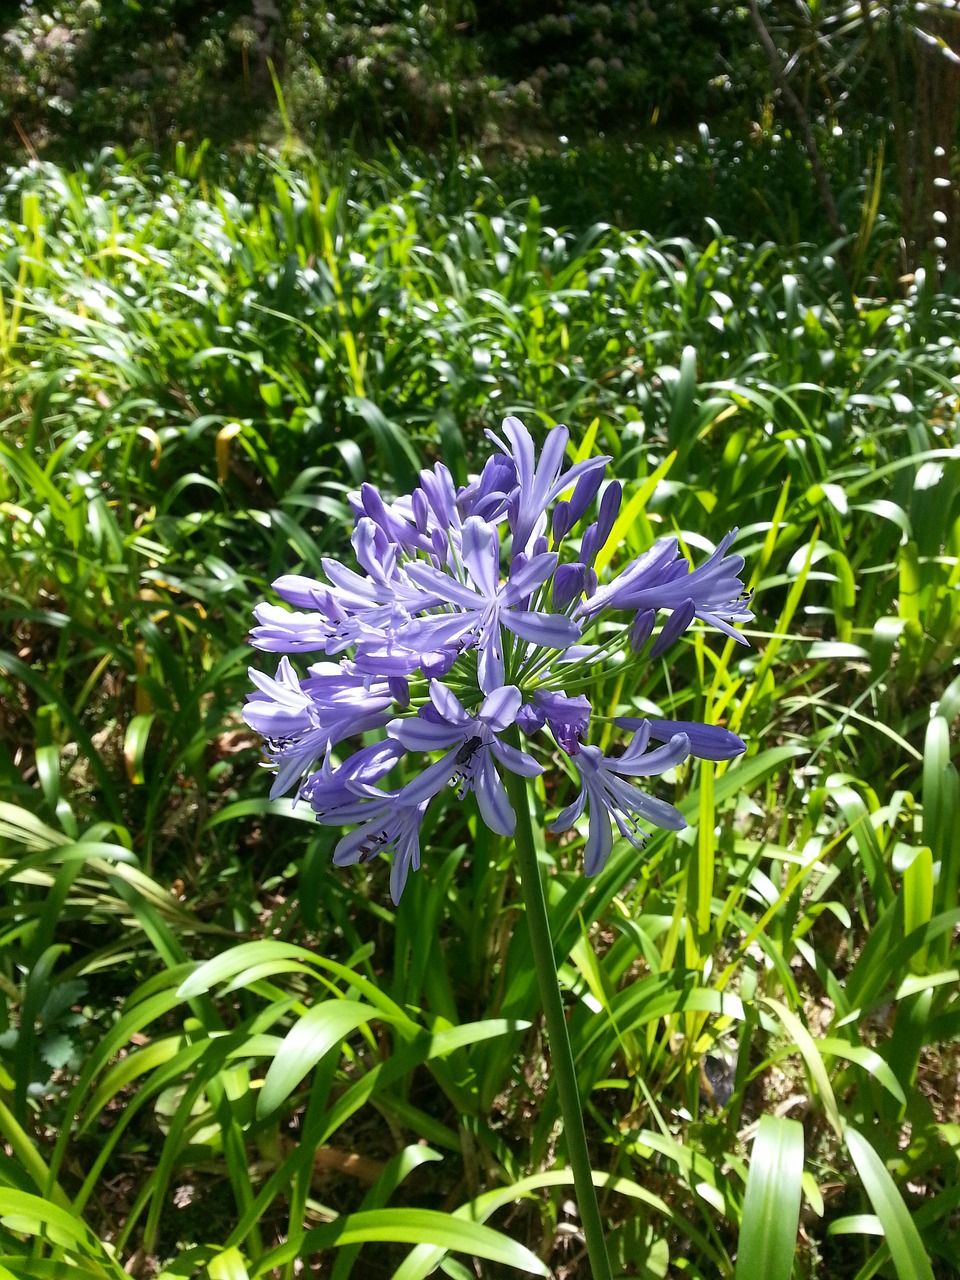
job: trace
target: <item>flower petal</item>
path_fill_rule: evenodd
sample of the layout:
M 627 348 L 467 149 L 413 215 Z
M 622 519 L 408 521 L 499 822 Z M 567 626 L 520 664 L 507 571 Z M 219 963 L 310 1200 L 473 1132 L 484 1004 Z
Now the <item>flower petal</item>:
M 584 849 L 584 874 L 591 877 L 598 873 L 606 863 L 612 850 L 613 840 L 611 818 L 606 804 L 590 789 L 590 809 L 588 834 Z
M 581 631 L 579 625 L 565 615 L 539 612 L 505 609 L 500 611 L 500 620 L 504 627 L 524 640 L 548 648 L 562 650 L 568 648 L 580 639 Z
M 499 585 L 499 534 L 496 526 L 488 524 L 477 517 L 471 516 L 463 523 L 461 554 L 462 559 L 479 594 L 488 601 L 496 597 Z
M 690 739 L 683 733 L 677 733 L 671 737 L 667 743 L 651 751 L 633 750 L 633 742 L 622 756 L 605 762 L 613 772 L 627 776 L 640 777 L 656 776 L 669 770 L 686 760 L 690 753 Z
M 406 806 L 416 806 L 436 796 L 454 775 L 458 768 L 457 757 L 460 750 L 459 746 L 449 751 L 438 761 L 424 769 L 422 773 L 401 789 L 397 798 L 397 802 Z
M 576 800 L 559 812 L 557 816 L 548 828 L 552 832 L 560 832 L 568 829 L 573 826 L 583 813 L 587 799 L 587 793 L 586 788 L 581 788 Z
M 512 685 L 504 685 L 494 690 L 485 697 L 476 718 L 495 732 L 501 732 L 514 724 L 522 702 L 522 695 L 517 687 Z
M 663 626 L 648 655 L 652 659 L 658 657 L 688 629 L 696 614 L 696 607 L 693 599 L 687 599 L 678 605 Z
M 506 791 L 492 760 L 489 751 L 482 751 L 477 762 L 474 777 L 474 784 L 481 816 L 486 825 L 492 830 L 504 836 L 513 835 L 516 825 L 516 816 L 509 802 Z
M 420 826 L 426 807 L 426 803 L 416 807 L 409 815 L 405 813 L 403 826 L 392 861 L 390 881 L 391 898 L 395 905 L 399 904 L 410 869 L 419 870 L 420 864 Z
M 556 552 L 544 552 L 519 563 L 516 568 L 512 568 L 509 581 L 502 594 L 503 603 L 513 605 L 526 597 L 549 578 L 557 566 L 558 556 Z
M 603 780 L 610 795 L 623 811 L 636 813 L 658 827 L 668 830 L 682 830 L 688 825 L 682 814 L 672 805 L 656 797 L 650 796 L 634 785 L 608 772 Z
M 482 606 L 483 599 L 474 588 L 460 582 L 451 575 L 423 562 L 409 562 L 404 567 L 408 578 L 425 591 L 436 596 L 436 603 L 452 603 L 468 609 L 476 609 Z
M 530 755 L 495 737 L 490 744 L 490 749 L 499 761 L 512 772 L 524 777 L 531 777 L 538 776 L 544 772 L 544 768 Z
M 399 717 L 388 722 L 386 729 L 389 736 L 401 744 L 406 750 L 426 752 L 443 749 L 463 740 L 464 735 L 461 727 L 444 723 L 439 725 L 418 715 Z
M 678 733 L 686 735 L 690 744 L 690 754 L 697 758 L 718 761 L 730 760 L 746 751 L 746 744 L 738 735 L 723 727 L 693 722 L 665 720 L 650 720 L 650 734 L 656 741 L 667 741 Z
M 470 724 L 472 720 L 455 694 L 438 680 L 431 680 L 429 692 L 431 701 L 438 712 L 448 723 L 461 727 Z

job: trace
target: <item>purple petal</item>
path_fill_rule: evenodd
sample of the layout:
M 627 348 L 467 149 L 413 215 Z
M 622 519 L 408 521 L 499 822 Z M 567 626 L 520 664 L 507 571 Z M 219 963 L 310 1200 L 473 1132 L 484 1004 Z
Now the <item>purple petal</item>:
M 348 758 L 337 770 L 337 776 L 345 785 L 361 794 L 367 793 L 372 786 L 386 776 L 392 769 L 402 754 L 401 746 L 397 741 L 387 740 L 361 749 Z
M 260 625 L 251 630 L 250 641 L 255 647 L 270 652 L 310 652 L 323 651 L 330 642 L 332 633 L 330 626 L 323 618 L 315 613 L 292 613 L 280 607 L 267 603 L 262 603 L 255 608 L 254 615 Z
M 586 738 L 592 709 L 589 699 L 584 695 L 569 697 L 561 693 L 537 691 L 535 702 L 544 709 L 547 722 L 557 742 L 566 753 L 571 756 L 579 754 L 582 741 Z
M 588 877 L 596 874 L 602 869 L 609 857 L 613 843 L 612 828 L 610 814 L 603 800 L 591 791 L 590 822 L 584 850 L 584 872 Z
M 600 503 L 597 522 L 599 546 L 604 545 L 610 536 L 620 508 L 622 497 L 622 485 L 617 481 L 613 481 L 604 492 Z
M 498 738 L 494 738 L 490 744 L 490 749 L 496 758 L 510 771 L 524 777 L 531 777 L 538 776 L 544 772 L 543 766 L 538 763 L 533 757 Z
M 714 613 L 703 611 L 698 611 L 698 616 L 704 621 L 740 644 L 749 646 L 749 642 L 745 636 L 730 625 L 728 621 Z M 751 621 L 754 615 L 745 608 L 736 614 L 736 620 L 745 622 Z
M 638 777 L 655 776 L 675 767 L 686 759 L 690 753 L 689 737 L 682 733 L 677 733 L 671 737 L 667 743 L 651 751 L 644 751 L 642 742 L 637 746 L 639 735 L 636 736 L 622 756 L 605 762 L 612 771 L 619 774 Z
M 684 721 L 654 720 L 649 722 L 651 736 L 658 741 L 667 741 L 676 734 L 684 734 L 690 742 L 690 753 L 697 758 L 718 761 L 730 760 L 746 751 L 746 744 L 738 735 L 723 727 Z M 615 722 L 621 724 L 621 719 Z
M 614 722 L 618 727 L 634 731 L 634 737 L 626 748 L 626 752 L 637 754 L 645 750 L 651 736 L 650 722 L 644 717 L 617 717 Z
M 492 830 L 504 836 L 512 836 L 516 825 L 516 816 L 509 802 L 506 791 L 488 751 L 483 751 L 478 761 L 474 776 L 474 784 L 481 816 L 486 825 Z
M 498 687 L 485 697 L 478 714 L 477 719 L 491 728 L 494 732 L 501 732 L 515 723 L 517 714 L 522 702 L 522 696 L 518 688 L 511 685 Z
M 469 571 L 470 577 L 482 597 L 491 601 L 497 594 L 499 583 L 499 539 L 497 527 L 486 523 L 476 517 L 469 517 L 463 524 L 461 554 L 463 562 Z
M 512 567 L 509 581 L 503 592 L 504 603 L 511 605 L 524 598 L 548 579 L 557 565 L 558 555 L 554 552 L 548 552 L 532 556 L 523 563 L 517 564 L 519 557 L 514 562 L 516 569 Z
M 548 500 L 547 495 L 550 485 L 554 483 L 562 468 L 569 439 L 569 432 L 565 426 L 559 424 L 549 432 L 543 447 L 536 477 L 537 489 L 544 488 L 544 503 Z M 570 477 L 564 477 L 568 482 Z
M 456 507 L 456 494 L 449 470 L 441 463 L 437 463 L 432 471 L 421 471 L 422 492 L 432 509 L 440 529 L 451 529 L 459 526 L 460 522 Z
M 587 799 L 587 793 L 586 788 L 582 788 L 575 801 L 560 811 L 554 821 L 550 823 L 548 829 L 552 832 L 558 832 L 566 830 L 573 826 L 583 813 Z
M 453 603 L 474 610 L 482 605 L 482 599 L 474 589 L 459 582 L 451 575 L 422 562 L 410 562 L 405 566 L 407 575 L 414 583 L 436 596 L 436 603 Z
M 696 614 L 696 607 L 693 600 L 687 599 L 680 604 L 674 611 L 663 626 L 661 632 L 651 648 L 649 655 L 651 659 L 659 657 L 667 649 L 688 629 Z
M 411 507 L 414 521 L 420 534 L 426 533 L 430 512 L 430 506 L 423 489 L 417 489 L 411 495 Z
M 429 694 L 431 701 L 438 712 L 445 721 L 461 728 L 473 721 L 459 700 L 451 690 L 437 680 L 431 680 Z
M 580 639 L 581 631 L 579 625 L 565 615 L 542 613 L 529 611 L 501 610 L 500 620 L 505 627 L 525 641 L 549 648 L 563 650 L 568 648 Z
M 522 422 L 514 416 L 509 416 L 502 421 L 502 430 L 512 446 L 512 456 L 516 466 L 519 485 L 525 487 L 533 483 L 535 469 L 535 448 L 531 434 Z
M 454 665 L 459 654 L 466 649 L 472 647 L 473 641 L 462 640 L 459 647 L 452 646 L 444 649 L 422 653 L 420 657 L 420 665 L 425 678 L 439 678 L 447 675 Z
M 329 735 L 325 730 L 317 729 L 303 735 L 297 742 L 291 744 L 276 756 L 278 771 L 270 790 L 269 798 L 273 800 L 285 794 L 328 748 L 329 742 Z
M 554 508 L 552 520 L 551 534 L 554 546 L 558 546 L 573 526 L 575 522 L 572 512 L 570 503 L 566 501 L 560 501 Z
M 608 775 L 606 779 L 606 784 L 610 792 L 624 810 L 635 812 L 659 828 L 670 830 L 683 830 L 687 824 L 681 813 L 672 805 L 667 802 L 648 795 L 635 786 L 617 777 Z
M 382 828 L 383 819 L 382 814 L 375 818 L 367 821 L 342 837 L 336 845 L 333 856 L 333 861 L 336 866 L 343 866 L 352 865 L 358 862 L 361 856 L 361 847 L 372 837 L 376 836 Z
M 578 480 L 569 504 L 572 516 L 572 524 L 578 523 L 592 503 L 598 492 L 603 479 L 604 468 L 597 467 L 582 474 Z M 569 482 L 569 474 L 565 478 Z
M 311 728 L 313 722 L 307 704 L 300 708 L 293 707 L 251 694 L 250 699 L 241 710 L 242 718 L 249 727 L 266 739 L 281 740 L 306 731 Z
M 585 565 L 579 561 L 558 566 L 554 574 L 552 594 L 552 604 L 555 610 L 563 610 L 583 594 L 585 579 Z
M 389 676 L 387 681 L 390 694 L 393 700 L 402 707 L 408 706 L 410 701 L 409 683 L 403 676 Z
M 433 615 L 413 620 L 400 628 L 398 638 L 403 644 L 420 650 L 437 650 L 457 645 L 467 634 L 473 631 L 481 615 L 481 611 L 475 607 L 467 611 L 447 614 Z M 474 605 L 480 605 L 479 597 L 473 596 Z
M 516 722 L 525 735 L 530 736 L 542 728 L 545 721 L 545 714 L 543 710 L 531 703 L 527 703 L 522 706 L 516 717 Z
M 329 596 L 329 588 L 316 580 L 302 575 L 283 575 L 272 583 L 273 590 L 286 602 L 296 608 L 305 609 L 313 609 L 322 608 L 325 597 Z
M 399 904 L 410 869 L 419 870 L 420 862 L 419 830 L 423 812 L 427 805 L 418 806 L 418 814 L 415 825 L 411 824 L 410 829 L 403 831 L 392 861 L 390 883 L 391 898 L 395 905 Z
M 502 686 L 505 678 L 505 667 L 499 625 L 495 623 L 486 629 L 478 641 L 478 681 L 481 692 L 487 694 Z
M 385 727 L 388 735 L 403 746 L 406 750 L 427 752 L 445 748 L 463 739 L 463 729 L 457 726 L 446 724 L 438 725 L 419 715 L 392 719 Z
M 440 792 L 454 775 L 458 767 L 457 759 L 460 749 L 460 745 L 449 751 L 438 761 L 424 769 L 421 774 L 401 789 L 397 798 L 397 803 L 407 806 L 416 806 L 428 801 Z
M 652 609 L 638 611 L 630 628 L 629 637 L 629 643 L 632 651 L 637 652 L 641 651 L 651 636 L 656 622 L 656 611 Z
M 594 522 L 584 531 L 581 541 L 580 556 L 583 563 L 588 566 L 592 566 L 600 546 L 598 525 Z

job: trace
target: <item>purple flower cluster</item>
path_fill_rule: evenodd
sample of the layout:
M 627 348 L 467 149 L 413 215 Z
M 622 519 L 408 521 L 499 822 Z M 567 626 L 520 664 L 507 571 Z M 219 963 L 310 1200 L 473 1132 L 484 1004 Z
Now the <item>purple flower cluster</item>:
M 430 802 L 446 786 L 475 794 L 483 821 L 494 831 L 509 837 L 516 821 L 502 778 L 504 770 L 529 778 L 544 771 L 539 759 L 514 744 L 547 730 L 582 783 L 578 798 L 558 815 L 550 829 L 567 830 L 590 810 L 584 869 L 591 875 L 603 866 L 613 846 L 613 826 L 636 846 L 644 838 L 639 819 L 672 830 L 685 825 L 676 807 L 642 792 L 632 780 L 664 773 L 691 756 L 727 760 L 745 750 L 741 739 L 724 728 L 677 721 L 620 719 L 617 725 L 634 733 L 622 754 L 607 758 L 589 742 L 591 670 L 625 645 L 640 653 L 661 624 L 648 656 L 655 656 L 699 619 L 740 641 L 733 624 L 752 618 L 740 578 L 744 559 L 728 552 L 735 531 L 696 569 L 680 553 L 676 537 L 662 539 L 602 586 L 594 564 L 614 528 L 622 499 L 619 482 L 605 482 L 606 456 L 564 467 L 569 433 L 560 425 L 549 432 L 538 459 L 532 436 L 518 419 L 509 416 L 479 477 L 458 489 L 443 463 L 421 473 L 419 488 L 389 505 L 370 484 L 351 498 L 356 518 L 352 540 L 358 571 L 329 558 L 322 561 L 323 580 L 287 574 L 273 584 L 287 608 L 265 603 L 257 607 L 252 643 L 275 654 L 325 654 L 302 679 L 284 655 L 274 678 L 251 670 L 256 689 L 244 707 L 244 719 L 262 736 L 275 771 L 274 798 L 295 786 L 323 824 L 353 827 L 337 844 L 333 860 L 340 866 L 392 854 L 391 893 L 398 902 L 410 868 L 419 868 L 421 820 Z M 392 789 L 384 785 L 400 758 L 412 753 L 427 758 L 412 780 Z M 379 730 L 383 740 L 340 757 L 340 743 Z M 628 615 L 619 629 L 599 627 L 612 614 Z

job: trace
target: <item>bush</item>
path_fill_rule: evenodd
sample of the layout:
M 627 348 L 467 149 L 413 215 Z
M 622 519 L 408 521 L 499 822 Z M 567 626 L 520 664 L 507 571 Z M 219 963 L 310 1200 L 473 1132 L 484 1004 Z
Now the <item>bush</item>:
M 270 0 L 256 0 L 252 16 L 243 0 L 228 0 L 216 10 L 184 0 L 152 0 L 148 6 L 129 0 L 65 0 L 59 4 L 24 4 L 3 34 L 5 74 L 0 80 L 0 112 L 8 121 L 6 143 L 11 146 L 15 139 L 39 150 L 52 141 L 145 141 L 155 149 L 162 147 L 170 134 L 248 129 L 250 103 L 269 86 L 265 59 L 274 49 L 270 14 L 276 12 Z
M 584 125 L 644 126 L 648 121 L 689 124 L 730 106 L 732 45 L 743 14 L 681 0 L 655 5 L 646 0 L 621 4 L 591 3 L 580 0 L 539 0 L 529 4 L 514 0 L 497 0 L 478 7 L 478 23 L 487 64 L 505 70 L 512 79 L 529 83 L 555 125 L 580 131 Z

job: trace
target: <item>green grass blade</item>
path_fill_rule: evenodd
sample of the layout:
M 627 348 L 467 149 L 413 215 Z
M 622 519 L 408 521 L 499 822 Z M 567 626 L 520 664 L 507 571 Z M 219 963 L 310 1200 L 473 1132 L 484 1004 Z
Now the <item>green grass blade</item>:
M 934 1280 L 934 1274 L 923 1241 L 902 1197 L 883 1161 L 869 1141 L 857 1131 L 847 1126 L 844 1133 L 844 1140 L 874 1211 L 883 1228 L 884 1235 L 899 1280 Z
M 387 1015 L 371 1006 L 355 1001 L 342 1000 L 325 1002 L 312 1008 L 296 1024 L 284 1040 L 265 1078 L 257 1104 L 257 1115 L 261 1118 L 271 1114 L 280 1107 L 317 1062 L 353 1030 L 375 1018 L 383 1020 Z
M 526 1247 L 484 1225 L 433 1210 L 401 1209 L 380 1209 L 350 1215 L 309 1231 L 300 1237 L 265 1253 L 258 1261 L 252 1275 L 261 1276 L 291 1259 L 326 1249 L 355 1244 L 386 1242 L 435 1245 L 457 1252 L 466 1253 L 547 1278 L 550 1273 L 547 1267 Z
M 797 1241 L 804 1156 L 803 1126 L 797 1121 L 765 1115 L 761 1119 L 751 1155 L 740 1228 L 735 1280 L 790 1280 Z

